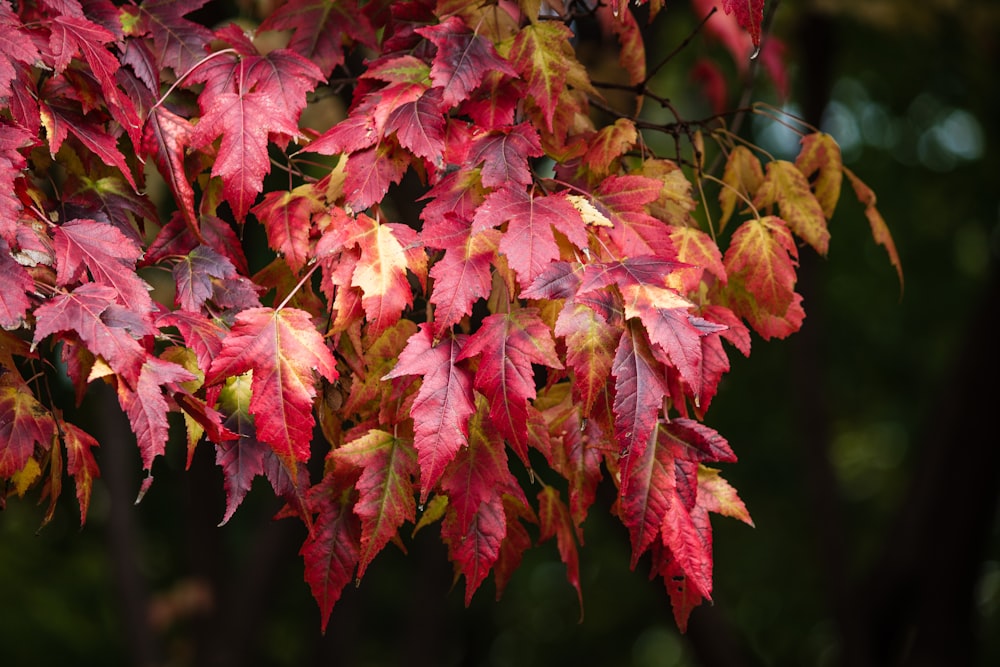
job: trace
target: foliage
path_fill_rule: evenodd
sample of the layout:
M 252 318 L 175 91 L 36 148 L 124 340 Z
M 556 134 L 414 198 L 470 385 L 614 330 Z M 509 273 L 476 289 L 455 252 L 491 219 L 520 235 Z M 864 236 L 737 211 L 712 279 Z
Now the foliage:
M 97 441 L 66 418 L 51 382 L 65 377 L 79 402 L 93 382 L 109 384 L 132 425 L 146 475 L 139 498 L 150 488 L 155 461 L 168 448 L 170 412 L 183 415 L 188 451 L 210 445 L 225 476 L 227 522 L 258 475 L 287 503 L 280 516 L 299 518 L 309 529 L 300 553 L 325 625 L 344 585 L 359 578 L 384 546 L 436 523 L 469 599 L 492 571 L 500 594 L 530 544 L 554 538 L 569 581 L 580 595 L 578 551 L 598 484 L 606 474 L 620 492 L 612 509 L 630 533 L 633 566 L 649 552 L 652 574 L 663 578 L 682 629 L 691 609 L 712 595 L 712 512 L 752 522 L 736 492 L 709 463 L 736 461 L 728 442 L 702 421 L 729 366 L 726 344 L 749 355 L 752 329 L 765 339 L 785 337 L 800 328 L 804 314 L 795 286 L 800 241 L 824 255 L 844 173 L 865 205 L 877 239 L 900 265 L 870 189 L 841 165 L 838 147 L 828 134 L 806 133 L 797 161 L 767 160 L 726 129 L 721 116 L 656 125 L 635 114 L 644 98 L 657 100 L 647 68 L 640 25 L 625 2 L 590 9 L 583 3 L 385 2 L 290 0 L 248 33 L 232 22 L 212 32 L 187 16 L 205 4 L 198 0 L 114 6 L 104 0 L 0 4 L 3 185 L 0 203 L 0 475 L 10 496 L 39 486 L 52 514 L 65 474 L 73 478 L 83 523 L 98 472 Z M 574 26 L 587 20 L 603 26 L 620 42 L 620 62 L 638 103 L 629 113 L 615 112 L 574 52 Z M 323 132 L 299 126 L 304 108 L 347 87 L 353 92 L 347 115 Z M 251 224 L 264 228 L 271 260 L 253 271 L 240 239 Z M 763 3 L 724 3 L 759 45 Z M 418 184 L 420 209 L 410 225 L 396 218 L 405 176 Z M 172 194 L 171 214 L 163 219 L 144 190 L 156 171 Z M 657 155 L 645 141 L 655 131 L 675 138 L 674 156 Z M 705 139 L 724 162 L 721 178 L 705 168 Z M 170 272 L 169 288 L 150 289 L 155 272 Z M 275 30 L 287 39 L 279 48 L 261 48 Z M 322 474 L 309 474 L 315 458 L 323 458 Z M 703 194 L 715 188 L 720 212 Z

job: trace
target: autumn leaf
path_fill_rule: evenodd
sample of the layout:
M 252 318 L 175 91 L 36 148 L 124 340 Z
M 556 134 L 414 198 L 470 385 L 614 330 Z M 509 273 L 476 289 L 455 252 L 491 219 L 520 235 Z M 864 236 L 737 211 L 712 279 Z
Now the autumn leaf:
M 843 173 L 843 168 L 840 148 L 831 135 L 817 131 L 801 138 L 801 149 L 795 161 L 795 165 L 801 174 L 812 181 L 812 189 L 828 220 L 833 214 L 840 196 Z
M 571 71 L 580 67 L 570 42 L 573 35 L 568 27 L 558 21 L 539 21 L 525 25 L 515 37 L 510 47 L 509 56 L 510 62 L 527 83 L 526 93 L 541 109 L 548 130 L 552 132 L 557 103 L 571 77 Z
M 439 342 L 434 340 L 430 326 L 425 323 L 411 337 L 396 366 L 384 379 L 391 379 L 407 375 L 419 375 L 422 379 L 411 409 L 414 425 L 414 445 L 417 451 L 420 471 L 421 502 L 425 502 L 448 464 L 468 441 L 468 422 L 475 409 L 472 389 L 473 377 L 464 365 L 459 365 L 459 354 L 466 340 L 464 336 L 444 335 Z
M 506 60 L 502 59 L 488 40 L 470 31 L 459 17 L 451 16 L 437 25 L 417 28 L 416 32 L 430 40 L 437 48 L 431 67 L 431 78 L 435 88 L 441 88 L 443 102 L 448 106 L 453 106 L 468 98 L 474 89 L 480 85 L 488 72 L 501 72 L 513 77 L 518 74 Z
M 655 179 L 636 175 L 618 176 L 612 175 L 603 180 L 592 192 L 592 203 L 612 224 L 612 228 L 601 228 L 624 258 L 642 255 L 651 255 L 672 259 L 675 255 L 669 228 L 665 223 L 651 216 L 646 207 L 659 199 L 663 182 Z
M 238 314 L 234 325 L 224 340 L 220 353 L 216 356 L 206 374 L 205 385 L 210 386 L 250 370 L 253 374 L 250 413 L 254 415 L 258 438 L 270 445 L 281 460 L 294 472 L 298 463 L 309 460 L 313 425 L 312 404 L 316 394 L 314 371 L 332 383 L 338 375 L 334 359 L 305 311 L 289 308 L 278 310 L 261 307 L 246 310 Z
M 538 494 L 539 506 L 538 512 L 540 533 L 540 541 L 544 541 L 555 537 L 561 560 L 566 565 L 567 579 L 577 592 L 580 609 L 580 617 L 583 618 L 583 597 L 580 580 L 579 559 L 573 522 L 568 509 L 561 499 L 558 490 L 546 484 Z
M 320 608 L 321 618 L 321 628 L 325 632 L 333 607 L 339 599 L 343 589 L 354 577 L 359 558 L 361 528 L 359 519 L 352 511 L 352 490 L 341 488 L 336 477 L 331 475 L 309 491 L 308 504 L 311 510 L 316 516 L 313 526 L 300 550 L 305 566 L 305 579 Z
M 722 6 L 726 14 L 734 14 L 737 21 L 750 35 L 754 46 L 759 47 L 761 40 L 761 26 L 763 19 L 764 0 L 722 0 Z
M 184 16 L 201 8 L 208 0 L 145 0 L 141 5 L 124 7 L 123 12 L 132 17 L 135 22 L 133 33 L 151 35 L 153 50 L 159 66 L 172 68 L 177 76 L 186 73 L 203 59 L 207 54 L 207 47 L 213 36 L 211 31 L 199 23 L 184 18 Z
M 279 7 L 261 23 L 258 30 L 292 30 L 292 36 L 286 48 L 317 64 L 324 76 L 329 76 L 336 67 L 344 62 L 344 38 L 350 38 L 370 47 L 376 46 L 375 32 L 367 17 L 356 1 L 346 2 L 339 0 L 291 0 Z
M 490 315 L 484 319 L 479 329 L 466 341 L 458 360 L 479 356 L 479 368 L 475 376 L 475 388 L 488 399 L 490 421 L 509 442 L 516 453 L 527 463 L 528 429 L 528 400 L 535 397 L 535 381 L 532 363 L 559 369 L 562 365 L 556 353 L 550 329 L 539 318 L 536 310 L 526 308 L 507 313 Z
M 519 284 L 526 290 L 552 261 L 559 259 L 560 251 L 553 232 L 553 227 L 562 233 L 575 245 L 582 248 L 587 246 L 587 233 L 581 214 L 565 194 L 536 195 L 519 188 L 505 188 L 491 193 L 477 211 L 473 221 L 473 231 L 477 232 L 508 223 L 498 247 L 499 251 L 507 256 L 508 262 L 517 275 Z
M 24 468 L 33 454 L 37 444 L 43 451 L 50 449 L 55 432 L 55 423 L 50 412 L 33 397 L 31 393 L 19 387 L 7 385 L 0 387 L 0 478 L 8 478 Z
M 158 169 L 171 188 L 186 223 L 197 238 L 199 234 L 199 223 L 194 209 L 195 193 L 185 167 L 185 159 L 186 149 L 190 143 L 194 128 L 188 120 L 162 107 L 153 109 L 145 125 L 141 147 L 142 153 L 152 156 Z
M 414 522 L 416 509 L 413 482 L 419 471 L 416 452 L 412 444 L 399 439 L 382 430 L 372 429 L 360 437 L 332 451 L 332 457 L 337 463 L 361 469 L 360 478 L 355 486 L 360 496 L 353 510 L 361 520 L 361 535 L 357 579 L 362 578 L 369 563 L 395 535 L 405 521 Z
M 902 265 L 894 242 L 888 227 L 876 206 L 877 200 L 874 192 L 850 170 L 845 168 L 844 172 L 850 181 L 858 199 L 865 207 L 865 214 L 870 224 L 873 239 L 885 248 L 891 263 L 896 268 L 901 290 L 904 284 Z
M 146 351 L 130 333 L 126 322 L 109 322 L 113 313 L 117 292 L 113 287 L 87 282 L 70 292 L 57 294 L 35 310 L 36 324 L 33 341 L 34 346 L 51 334 L 63 332 L 75 332 L 91 352 L 104 358 L 111 368 L 133 386 L 139 379 L 141 370 L 147 355 Z
M 91 436 L 77 426 L 59 419 L 58 428 L 66 449 L 67 471 L 74 479 L 80 514 L 81 527 L 85 525 L 88 512 L 92 488 L 94 479 L 100 476 L 99 469 L 93 454 L 93 449 L 98 447 L 98 442 Z
M 500 238 L 500 231 L 488 230 L 474 234 L 468 234 L 468 228 L 459 223 L 459 227 L 465 230 L 466 235 L 464 240 L 447 248 L 444 254 L 429 271 L 434 286 L 429 300 L 435 309 L 433 323 L 435 335 L 439 336 L 472 312 L 473 303 L 489 294 L 492 283 L 492 268 Z
M 287 49 L 278 49 L 264 56 L 257 55 L 252 45 L 246 45 L 238 31 L 224 29 L 218 33 L 221 38 L 232 41 L 242 52 L 240 56 L 228 54 L 198 67 L 191 79 L 206 84 L 198 100 L 203 115 L 190 136 L 191 148 L 201 148 L 221 137 L 218 153 L 212 169 L 212 175 L 221 177 L 224 185 L 223 192 L 237 218 L 242 222 L 262 188 L 263 178 L 270 170 L 267 148 L 269 139 L 286 141 L 298 135 L 298 117 L 306 103 L 305 96 L 324 77 L 315 65 Z
M 764 180 L 764 172 L 760 162 L 749 149 L 739 144 L 729 154 L 723 172 L 723 186 L 720 190 L 719 197 L 721 208 L 721 215 L 719 219 L 719 227 L 723 229 L 733 213 L 738 203 L 747 203 L 752 202 Z
M 752 219 L 745 222 L 735 231 L 723 259 L 729 279 L 728 292 L 732 309 L 748 321 L 754 329 L 764 337 L 783 337 L 798 329 L 801 322 L 799 303 L 801 299 L 794 291 L 798 253 L 790 232 L 781 219 L 772 216 L 759 219 Z
M 528 123 L 522 123 L 512 127 L 491 131 L 474 138 L 469 148 L 468 163 L 473 166 L 482 165 L 481 173 L 482 185 L 491 188 L 506 187 L 513 183 L 527 186 L 533 181 L 529 165 L 529 158 L 540 157 L 543 153 L 538 134 Z
M 582 414 L 589 415 L 608 380 L 620 335 L 620 331 L 589 307 L 573 301 L 567 301 L 556 322 L 554 333 L 565 340 L 567 364 L 573 373 L 573 395 L 580 401 Z
M 724 479 L 720 475 L 718 470 L 699 464 L 698 471 L 698 503 L 708 511 L 737 519 L 753 527 L 754 524 L 743 502 L 737 494 L 735 489 Z
M 791 162 L 780 160 L 775 160 L 767 164 L 766 175 L 758 190 L 754 200 L 754 206 L 760 209 L 776 204 L 782 218 L 790 230 L 808 243 L 821 255 L 826 255 L 830 239 L 823 208 L 812 192 L 806 176 Z
M 14 329 L 20 326 L 26 313 L 31 305 L 31 300 L 28 295 L 34 289 L 34 282 L 29 274 L 11 257 L 10 248 L 6 240 L 0 237 L 0 282 L 4 287 L 0 292 L 0 326 L 4 329 Z
M 293 274 L 299 272 L 310 259 L 310 233 L 312 229 L 312 216 L 324 209 L 320 200 L 316 195 L 312 186 L 307 184 L 288 191 L 274 191 L 265 194 L 263 200 L 250 211 L 264 224 L 270 247 L 281 253 Z

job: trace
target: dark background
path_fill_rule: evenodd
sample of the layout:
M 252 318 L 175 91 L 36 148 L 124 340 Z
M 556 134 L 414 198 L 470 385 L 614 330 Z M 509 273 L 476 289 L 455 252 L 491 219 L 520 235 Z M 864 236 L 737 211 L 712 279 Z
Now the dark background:
M 223 509 L 221 477 L 206 447 L 186 473 L 180 444 L 156 468 L 157 480 L 141 505 L 132 506 L 142 469 L 113 397 L 95 393 L 84 407 L 95 417 L 101 468 L 86 529 L 80 530 L 69 490 L 51 525 L 36 534 L 44 509 L 14 498 L 0 517 L 0 653 L 3 664 L 310 665 L 487 665 L 492 667 L 567 664 L 648 667 L 711 665 L 1000 665 L 1000 528 L 997 514 L 1000 449 L 995 429 L 1000 242 L 1000 93 L 992 78 L 1000 68 L 1000 8 L 988 0 L 914 3 L 907 0 L 784 1 L 771 28 L 786 43 L 792 94 L 785 108 L 831 131 L 843 145 L 846 163 L 875 190 L 906 270 L 903 293 L 883 250 L 871 240 L 863 212 L 846 188 L 833 223 L 829 259 L 803 252 L 801 285 L 807 317 L 803 331 L 785 342 L 755 341 L 751 359 L 736 357 L 707 420 L 730 440 L 741 461 L 724 469 L 754 517 L 756 530 L 722 517 L 715 520 L 716 604 L 695 609 L 687 636 L 677 634 L 663 584 L 646 580 L 647 561 L 629 571 L 627 532 L 607 513 L 614 491 L 606 485 L 587 522 L 580 562 L 586 614 L 583 621 L 552 541 L 531 551 L 499 603 L 488 580 L 466 610 L 434 528 L 415 536 L 406 555 L 390 547 L 374 561 L 360 587 L 346 589 L 323 638 L 297 553 L 304 535 L 300 525 L 269 521 L 278 505 L 262 479 L 227 526 L 215 528 Z M 728 55 L 699 37 L 680 54 L 661 85 L 681 109 L 703 114 L 686 73 L 695 58 L 707 54 L 725 64 Z M 649 39 L 651 59 L 682 42 L 696 24 L 685 3 L 669 3 Z M 794 138 L 762 119 L 747 119 L 744 133 L 780 158 L 795 154 Z M 781 104 L 763 77 L 754 98 Z

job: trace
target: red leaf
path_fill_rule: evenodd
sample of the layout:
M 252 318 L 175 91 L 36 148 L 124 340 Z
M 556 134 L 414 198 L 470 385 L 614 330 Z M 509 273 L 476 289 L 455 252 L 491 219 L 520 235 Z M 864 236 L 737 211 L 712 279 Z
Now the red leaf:
M 4 285 L 0 292 L 0 326 L 4 329 L 15 329 L 20 326 L 27 311 L 31 304 L 28 294 L 34 290 L 34 281 L 21 265 L 16 262 L 10 254 L 11 250 L 6 240 L 0 237 L 0 284 Z
M 507 188 L 513 183 L 528 185 L 533 181 L 528 161 L 530 157 L 539 157 L 544 154 L 538 133 L 527 123 L 522 123 L 512 127 L 490 131 L 474 139 L 469 151 L 469 165 L 476 166 L 482 164 L 481 179 L 484 186 L 492 188 Z
M 390 113 L 385 123 L 385 132 L 395 132 L 399 144 L 413 153 L 430 161 L 436 165 L 440 165 L 445 148 L 445 134 L 446 118 L 442 102 L 440 89 L 429 89 L 414 101 L 401 104 Z
M 451 107 L 469 98 L 472 91 L 481 84 L 487 73 L 496 71 L 517 77 L 517 72 L 503 59 L 498 56 L 492 44 L 484 38 L 470 31 L 458 16 L 450 16 L 438 25 L 419 28 L 415 31 L 433 42 L 437 48 L 431 70 L 431 78 L 436 88 L 441 88 L 444 104 Z
M 528 84 L 526 93 L 540 108 L 548 130 L 552 131 L 558 101 L 565 90 L 572 66 L 579 67 L 570 41 L 574 33 L 563 23 L 555 21 L 540 21 L 530 23 L 521 29 L 514 39 L 510 48 L 510 62 Z
M 433 323 L 435 335 L 439 336 L 472 312 L 473 304 L 490 293 L 492 281 L 492 264 L 496 255 L 500 234 L 495 230 L 488 230 L 475 234 L 469 234 L 467 226 L 457 223 L 468 234 L 463 241 L 447 248 L 442 258 L 435 263 L 430 272 L 434 287 L 429 300 L 435 306 Z
M 311 186 L 307 184 L 290 191 L 274 191 L 266 193 L 262 202 L 253 208 L 251 212 L 263 223 L 270 247 L 281 253 L 293 273 L 298 273 L 306 264 L 310 257 L 310 233 L 312 229 L 312 215 L 319 212 L 324 208 Z
M 73 476 L 76 490 L 76 495 L 80 511 L 81 527 L 85 525 L 88 512 L 93 480 L 99 477 L 100 473 L 92 450 L 98 446 L 98 442 L 90 435 L 75 425 L 59 419 L 59 431 L 62 435 L 63 442 L 66 448 L 67 472 Z
M 215 320 L 196 312 L 174 311 L 161 314 L 157 319 L 156 324 L 157 328 L 172 326 L 177 327 L 186 344 L 195 354 L 200 370 L 207 371 L 210 367 L 213 359 L 221 352 L 223 340 L 227 332 Z
M 641 176 L 630 175 L 626 176 L 609 176 L 593 191 L 591 203 L 614 224 L 611 228 L 599 228 L 602 233 L 606 233 L 622 256 L 652 255 L 670 259 L 676 256 L 670 237 L 670 227 L 648 214 L 646 206 L 659 198 L 662 185 L 661 181 Z
M 322 337 L 316 330 L 306 312 L 291 308 L 277 310 L 262 307 L 247 310 L 237 314 L 235 324 L 223 342 L 223 347 L 206 374 L 205 384 L 209 386 L 253 369 L 252 394 L 249 413 L 254 414 L 258 437 L 272 447 L 278 456 L 294 475 L 297 463 L 309 460 L 314 421 L 312 407 L 316 392 L 314 370 L 332 383 L 338 376 L 334 360 Z
M 194 192 L 191 179 L 185 170 L 184 159 L 194 128 L 187 119 L 177 115 L 160 106 L 153 109 L 145 126 L 141 148 L 144 154 L 153 156 L 154 161 L 160 172 L 170 186 L 186 223 L 196 237 L 199 233 L 198 222 L 194 209 Z
M 539 516 L 540 542 L 556 537 L 560 557 L 567 569 L 567 579 L 577 592 L 580 608 L 581 620 L 583 617 L 583 599 L 580 581 L 579 560 L 574 532 L 573 521 L 566 506 L 562 501 L 557 490 L 553 487 L 545 485 L 538 495 L 539 505 L 538 518 Z
M 22 63 L 26 65 L 33 65 L 41 60 L 41 56 L 35 44 L 28 38 L 20 24 L 19 18 L 13 14 L 9 6 L 5 5 L 0 10 L 0 98 L 7 98 L 11 93 L 11 83 L 16 77 L 16 71 L 13 63 Z
M 734 14 L 737 21 L 750 35 L 754 46 L 759 47 L 761 39 L 761 26 L 763 19 L 764 0 L 722 0 L 722 6 L 726 14 Z
M 630 492 L 631 470 L 640 461 L 646 460 L 647 450 L 654 435 L 658 416 L 668 391 L 664 381 L 662 367 L 653 357 L 643 331 L 633 324 L 628 324 L 621 336 L 612 366 L 612 375 L 615 379 L 615 395 L 613 407 L 615 432 L 621 455 L 621 487 L 623 495 Z
M 553 225 L 578 247 L 586 248 L 588 239 L 585 225 L 580 213 L 565 194 L 540 195 L 536 196 L 520 188 L 504 188 L 489 195 L 474 217 L 473 230 L 479 231 L 507 223 L 507 228 L 499 244 L 499 250 L 507 256 L 509 265 L 516 272 L 521 289 L 527 289 L 549 264 L 560 257 L 559 247 L 552 230 Z
M 459 571 L 466 576 L 466 605 L 499 558 L 501 545 L 507 531 L 503 499 L 504 493 L 511 493 L 526 504 L 523 493 L 509 470 L 503 441 L 484 419 L 485 405 L 480 397 L 475 415 L 469 425 L 469 446 L 460 450 L 443 475 L 441 485 L 448 497 L 448 507 L 442 527 L 442 536 L 449 547 L 449 555 Z
M 332 451 L 332 457 L 339 464 L 345 464 L 362 470 L 360 478 L 355 486 L 360 496 L 353 510 L 360 517 L 362 530 L 357 579 L 361 578 L 370 562 L 395 535 L 405 521 L 414 522 L 416 512 L 413 484 L 414 477 L 418 474 L 417 455 L 411 444 L 396 438 L 384 431 L 373 429 L 362 436 Z
M 114 288 L 94 283 L 88 283 L 78 287 L 71 292 L 58 294 L 35 310 L 36 324 L 33 341 L 35 346 L 48 335 L 59 332 L 76 332 L 91 352 L 104 358 L 111 368 L 133 386 L 138 381 L 147 353 L 129 333 L 126 327 L 107 323 L 104 316 L 114 304 L 117 293 Z
M 310 510 L 318 515 L 300 551 L 305 567 L 305 578 L 320 608 L 322 630 L 325 631 L 333 607 L 338 600 L 345 585 L 354 579 L 354 573 L 358 562 L 360 542 L 360 527 L 358 518 L 351 510 L 350 490 L 338 489 L 335 477 L 331 475 L 310 490 L 308 499 Z
M 389 140 L 349 155 L 345 168 L 346 174 L 344 189 L 349 204 L 356 210 L 362 210 L 382 200 L 391 184 L 400 182 L 409 165 L 409 156 L 401 151 Z
M 719 470 L 699 465 L 698 470 L 698 504 L 708 511 L 735 518 L 753 527 L 754 524 L 744 504 L 733 487 L 719 475 Z
M 114 288 L 120 303 L 140 313 L 151 309 L 150 287 L 137 275 L 135 268 L 136 261 L 142 256 L 141 248 L 112 225 L 91 220 L 75 219 L 56 227 L 53 240 L 56 257 L 57 284 L 63 286 L 80 281 L 88 270 L 94 282 Z
M 859 202 L 865 206 L 865 214 L 870 224 L 873 239 L 885 248 L 891 263 L 896 268 L 901 290 L 904 284 L 903 273 L 900 259 L 888 226 L 878 210 L 876 205 L 877 201 L 875 193 L 850 170 L 845 168 L 844 172 L 851 183 Z
M 55 423 L 49 411 L 34 398 L 32 394 L 19 386 L 0 386 L 0 479 L 6 480 L 24 468 L 33 454 L 37 443 L 43 451 L 50 448 L 55 432 Z
M 794 292 L 796 279 L 797 249 L 790 231 L 778 217 L 768 216 L 760 219 L 752 219 L 743 223 L 734 233 L 724 257 L 724 262 L 729 279 L 727 293 L 732 311 L 746 319 L 755 330 L 765 338 L 786 336 L 798 329 L 801 324 L 801 297 Z
M 250 489 L 255 476 L 262 475 L 268 479 L 276 495 L 286 500 L 303 518 L 308 519 L 308 512 L 304 495 L 309 483 L 307 471 L 302 465 L 291 471 L 278 457 L 270 446 L 258 440 L 249 407 L 252 399 L 251 380 L 247 373 L 228 382 L 219 393 L 220 408 L 226 416 L 223 426 L 228 432 L 237 434 L 237 438 L 216 441 L 216 463 L 222 467 L 226 494 L 226 509 L 220 525 L 227 523 Z
M 612 363 L 619 340 L 620 332 L 587 306 L 568 300 L 555 323 L 555 334 L 565 339 L 567 365 L 573 370 L 573 396 L 580 404 L 581 413 L 585 416 L 590 414 L 595 402 L 605 387 L 612 368 Z
M 149 473 L 155 458 L 165 452 L 169 431 L 167 416 L 169 408 L 162 386 L 193 380 L 195 376 L 179 365 L 148 355 L 133 389 L 125 383 L 118 383 L 118 397 L 120 405 L 128 417 L 140 451 L 144 469 Z M 148 475 L 140 493 L 140 498 L 148 487 L 152 477 Z
M 823 207 L 812 192 L 807 178 L 793 163 L 782 160 L 774 160 L 768 163 L 765 178 L 757 192 L 753 204 L 758 210 L 776 203 L 782 218 L 791 231 L 808 243 L 821 255 L 826 255 L 830 239 Z
M 464 336 L 445 335 L 440 341 L 434 341 L 429 324 L 421 324 L 419 330 L 410 338 L 395 368 L 383 379 L 390 379 L 408 375 L 420 375 L 423 381 L 413 402 L 411 412 L 414 423 L 414 442 L 421 474 L 421 502 L 425 502 L 446 467 L 463 445 L 467 444 L 469 433 L 468 421 L 474 410 L 471 372 L 458 364 L 459 352 L 465 340 Z
M 138 34 L 149 34 L 152 38 L 154 53 L 160 67 L 171 67 L 177 76 L 181 76 L 202 60 L 207 54 L 207 47 L 213 36 L 210 30 L 200 24 L 183 18 L 187 14 L 201 8 L 208 0 L 147 0 L 137 7 L 126 6 L 123 11 L 138 16 L 140 23 Z
M 315 63 L 325 76 L 329 76 L 336 67 L 344 63 L 344 37 L 353 39 L 374 49 L 377 40 L 374 29 L 356 0 L 348 2 L 341 0 L 290 0 L 279 7 L 262 22 L 257 30 L 292 30 L 292 36 L 287 48 Z
M 490 315 L 484 319 L 478 331 L 470 337 L 463 347 L 459 360 L 479 356 L 480 362 L 475 378 L 475 388 L 484 394 L 490 405 L 490 421 L 510 443 L 515 452 L 527 465 L 528 425 L 528 400 L 536 397 L 533 363 L 558 369 L 563 367 L 556 353 L 550 329 L 539 317 L 535 309 L 526 308 L 507 313 Z
M 243 43 L 244 37 L 236 29 L 220 30 L 219 36 L 232 42 L 242 55 L 217 58 L 196 70 L 191 80 L 207 83 L 198 100 L 203 114 L 190 139 L 192 148 L 200 148 L 220 137 L 221 141 L 217 158 L 213 166 L 212 175 L 221 177 L 224 185 L 223 192 L 238 219 L 242 221 L 262 187 L 263 178 L 270 170 L 267 148 L 269 138 L 283 142 L 298 135 L 298 117 L 306 103 L 305 95 L 324 77 L 315 65 L 287 49 L 278 49 L 265 56 L 256 55 L 252 45 Z
M 223 279 L 237 277 L 236 269 L 229 260 L 207 246 L 199 245 L 174 265 L 173 272 L 176 284 L 175 303 L 183 310 L 191 312 L 199 312 L 206 301 L 213 296 L 214 288 L 212 278 Z

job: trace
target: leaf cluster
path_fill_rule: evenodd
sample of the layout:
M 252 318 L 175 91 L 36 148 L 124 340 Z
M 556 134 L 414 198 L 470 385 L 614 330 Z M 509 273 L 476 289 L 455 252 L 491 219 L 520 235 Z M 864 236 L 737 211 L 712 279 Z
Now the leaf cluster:
M 751 522 L 743 503 L 710 463 L 736 461 L 726 440 L 703 421 L 729 363 L 729 347 L 749 355 L 752 330 L 767 340 L 796 332 L 805 316 L 795 286 L 799 246 L 826 254 L 831 217 L 845 173 L 866 206 L 877 237 L 897 259 L 870 190 L 841 165 L 837 144 L 826 134 L 806 134 L 797 161 L 762 160 L 713 119 L 683 126 L 695 149 L 690 160 L 655 155 L 643 138 L 656 128 L 627 115 L 602 125 L 593 108 L 606 105 L 574 47 L 578 2 L 288 0 L 249 31 L 232 23 L 213 31 L 187 18 L 204 0 L 113 5 L 106 0 L 0 3 L 0 152 L 0 479 L 8 496 L 39 486 L 52 514 L 65 474 L 73 479 L 83 523 L 98 470 L 97 440 L 68 420 L 50 388 L 50 377 L 67 379 L 78 403 L 94 382 L 110 385 L 132 427 L 146 475 L 140 498 L 170 440 L 169 413 L 182 414 L 188 451 L 211 446 L 225 476 L 227 522 L 260 475 L 287 504 L 280 515 L 300 519 L 309 529 L 300 553 L 325 625 L 340 594 L 390 542 L 403 547 L 406 523 L 416 532 L 436 524 L 469 599 L 492 571 L 499 595 L 531 543 L 553 539 L 582 604 L 578 550 L 598 486 L 605 477 L 619 492 L 613 510 L 629 532 L 634 563 L 649 552 L 653 576 L 662 576 L 682 629 L 692 608 L 712 595 L 712 512 Z M 629 81 L 641 98 L 649 81 L 640 26 L 623 2 L 587 15 L 617 37 Z M 302 126 L 303 111 L 342 91 L 352 95 L 345 115 L 322 133 Z M 241 239 L 246 225 L 262 226 L 273 260 L 252 272 Z M 420 185 L 412 222 L 400 221 L 397 186 L 407 174 Z M 172 214 L 162 218 L 145 189 L 155 174 L 170 192 Z M 726 161 L 720 178 L 702 169 L 705 135 Z M 166 291 L 147 284 L 152 271 L 169 276 Z M 738 20 L 761 26 L 735 3 Z

